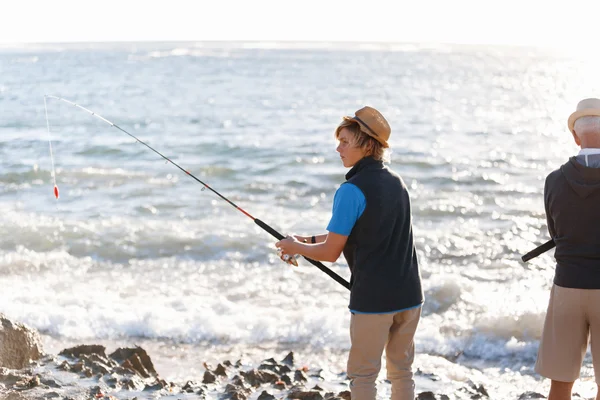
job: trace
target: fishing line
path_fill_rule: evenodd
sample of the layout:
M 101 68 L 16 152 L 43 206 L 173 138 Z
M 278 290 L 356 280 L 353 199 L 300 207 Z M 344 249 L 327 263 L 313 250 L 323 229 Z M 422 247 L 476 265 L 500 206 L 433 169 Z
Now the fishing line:
M 44 96 L 45 115 L 46 117 L 49 144 L 50 154 L 52 169 L 52 175 L 54 183 L 54 194 L 57 200 L 58 200 L 59 196 L 59 192 L 58 187 L 56 181 L 56 176 L 55 169 L 51 139 L 50 129 L 48 116 L 47 107 L 46 96 Z
M 117 125 L 98 114 L 80 105 L 60 97 L 49 95 L 44 95 L 44 102 L 46 109 L 46 119 L 50 141 L 50 129 L 46 104 L 46 98 L 59 100 L 76 107 L 98 118 L 131 137 L 148 148 L 161 157 L 182 171 L 196 181 L 212 192 L 251 219 L 261 228 L 279 240 L 286 238 L 280 233 L 264 222 L 259 219 L 254 217 L 243 209 L 221 194 L 207 184 L 173 161 L 146 143 Z M 330 269 L 318 261 L 313 260 L 309 258 L 303 257 L 309 262 L 318 268 L 346 288 L 350 289 L 349 283 Z M 54 163 L 52 153 L 52 148 L 50 142 L 50 150 L 52 161 L 52 165 L 54 181 L 54 194 L 58 200 L 58 187 L 56 183 L 56 177 L 54 169 Z

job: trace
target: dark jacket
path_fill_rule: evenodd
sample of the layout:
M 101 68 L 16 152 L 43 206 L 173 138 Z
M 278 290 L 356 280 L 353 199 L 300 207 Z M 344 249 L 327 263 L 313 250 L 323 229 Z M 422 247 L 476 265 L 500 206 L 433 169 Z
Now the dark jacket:
M 555 259 L 557 263 L 554 281 L 556 285 L 569 288 L 600 289 L 600 168 L 591 168 L 581 164 L 573 156 L 568 162 L 548 175 L 546 179 L 544 192 L 545 206 L 549 233 L 556 243 Z
M 351 286 L 350 309 L 362 312 L 388 312 L 419 305 L 424 301 L 416 253 L 413 238 L 410 201 L 407 189 L 400 176 L 390 170 L 380 161 L 367 157 L 359 161 L 346 175 L 347 182 L 356 185 L 363 193 L 366 200 L 366 208 L 352 229 L 343 252 L 351 271 Z

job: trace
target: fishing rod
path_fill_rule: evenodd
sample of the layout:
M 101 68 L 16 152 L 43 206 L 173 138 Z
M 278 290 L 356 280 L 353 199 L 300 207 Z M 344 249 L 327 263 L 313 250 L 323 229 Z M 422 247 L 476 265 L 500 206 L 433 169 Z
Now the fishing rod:
M 280 241 L 286 237 L 261 220 L 253 216 L 198 178 L 182 167 L 146 143 L 117 125 L 98 114 L 80 105 L 60 97 L 49 95 L 44 95 L 44 102 L 49 136 L 50 130 L 47 111 L 46 98 L 56 99 L 81 109 L 90 114 L 98 118 L 131 137 L 148 148 L 198 182 L 235 208 L 254 221 L 254 223 Z M 346 288 L 350 290 L 350 284 L 337 274 L 320 262 L 303 256 L 309 262 L 318 268 Z M 59 196 L 55 173 L 53 173 L 54 181 L 54 193 L 57 200 Z M 50 143 L 51 158 L 52 156 L 52 148 Z M 294 257 L 289 262 L 295 262 Z M 51 164 L 54 165 L 53 159 Z
M 522 261 L 526 262 L 555 247 L 556 245 L 553 239 L 550 240 L 534 249 L 522 256 Z

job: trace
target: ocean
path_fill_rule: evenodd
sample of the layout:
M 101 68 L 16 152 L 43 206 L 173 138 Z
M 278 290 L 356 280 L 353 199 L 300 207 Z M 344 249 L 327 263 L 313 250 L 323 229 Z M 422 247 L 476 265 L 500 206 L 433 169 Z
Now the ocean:
M 599 59 L 535 48 L 413 44 L 186 42 L 178 43 L 94 43 L 3 46 L 0 55 L 0 312 L 41 331 L 47 350 L 59 350 L 72 344 L 141 345 L 148 349 L 161 375 L 174 380 L 197 377 L 205 360 L 269 357 L 292 350 L 305 362 L 325 365 L 335 372 L 344 371 L 349 342 L 348 290 L 304 260 L 297 269 L 278 260 L 273 238 L 235 208 L 130 137 L 80 109 L 48 97 L 48 134 L 43 95 L 59 96 L 84 106 L 143 140 L 251 214 L 285 234 L 323 234 L 330 218 L 333 195 L 346 173 L 337 153 L 333 132 L 341 118 L 368 104 L 380 110 L 392 125 L 390 167 L 402 176 L 411 194 L 415 238 L 426 298 L 417 337 L 415 369 L 434 370 L 452 382 L 475 377 L 510 394 L 525 390 L 545 391 L 549 386 L 533 370 L 554 271 L 553 250 L 525 264 L 520 256 L 548 239 L 543 203 L 543 186 L 546 175 L 578 151 L 567 128 L 567 119 L 580 99 L 600 94 Z M 574 391 L 596 390 L 589 352 Z M 348 281 L 350 272 L 343 258 L 327 266 Z M 59 199 L 54 199 L 49 137 L 51 137 Z

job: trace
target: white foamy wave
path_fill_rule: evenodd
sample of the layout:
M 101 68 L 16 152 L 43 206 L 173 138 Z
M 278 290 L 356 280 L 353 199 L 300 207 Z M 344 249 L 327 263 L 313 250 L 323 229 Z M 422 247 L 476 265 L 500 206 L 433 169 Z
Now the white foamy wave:
M 281 263 L 266 265 L 225 262 L 209 263 L 181 262 L 174 259 L 133 262 L 125 267 L 96 262 L 83 268 L 71 268 L 60 273 L 41 271 L 25 280 L 18 276 L 8 277 L 8 290 L 0 293 L 0 301 L 6 314 L 35 327 L 45 333 L 74 339 L 136 337 L 168 339 L 189 343 L 204 341 L 259 343 L 263 341 L 302 343 L 318 346 L 347 346 L 346 332 L 348 313 L 343 311 L 344 296 L 332 295 L 326 305 L 316 302 L 310 287 L 305 287 L 301 276 Z M 19 303 L 14 301 L 22 292 L 35 293 L 28 301 Z M 323 290 L 331 284 L 323 279 L 318 279 L 315 290 Z M 73 259 L 64 256 L 63 263 L 74 263 Z M 48 262 L 57 263 L 55 255 L 48 258 Z M 46 304 L 40 309 L 37 304 Z

